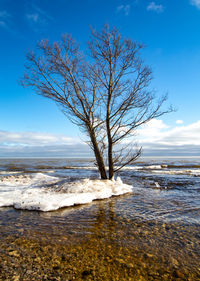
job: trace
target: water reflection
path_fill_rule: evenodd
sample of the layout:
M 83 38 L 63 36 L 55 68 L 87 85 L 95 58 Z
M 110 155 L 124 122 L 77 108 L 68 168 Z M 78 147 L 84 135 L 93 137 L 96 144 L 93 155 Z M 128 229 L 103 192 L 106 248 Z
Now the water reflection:
M 179 280 L 199 280 L 200 276 L 199 268 L 200 258 L 200 246 L 199 225 L 192 224 L 168 223 L 160 222 L 154 219 L 145 221 L 134 216 L 121 216 L 119 206 L 129 197 L 125 196 L 119 200 L 116 198 L 94 202 L 86 206 L 78 206 L 74 208 L 68 208 L 55 212 L 41 213 L 43 212 L 17 211 L 11 208 L 4 208 L 0 213 L 0 219 L 1 223 L 0 232 L 0 252 L 10 267 L 14 257 L 10 257 L 8 249 L 12 244 L 12 249 L 19 251 L 21 260 L 28 255 L 30 257 L 29 264 L 23 259 L 23 263 L 26 269 L 33 263 L 36 258 L 40 259 L 43 263 L 42 267 L 53 271 L 53 261 L 63 259 L 63 268 L 60 264 L 56 274 L 66 280 L 66 268 L 73 268 L 70 274 L 78 280 L 82 280 L 82 276 L 86 269 L 88 274 L 95 280 L 128 280 L 128 278 L 133 278 L 130 280 L 175 280 L 175 278 L 183 278 Z M 134 209 L 129 206 L 129 213 L 134 213 Z M 39 267 L 35 266 L 39 273 Z

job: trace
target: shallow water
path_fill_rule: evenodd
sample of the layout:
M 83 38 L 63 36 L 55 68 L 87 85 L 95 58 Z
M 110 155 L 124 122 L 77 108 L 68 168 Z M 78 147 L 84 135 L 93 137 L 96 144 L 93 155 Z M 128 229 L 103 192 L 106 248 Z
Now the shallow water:
M 131 211 L 127 213 L 120 209 L 128 199 L 129 195 L 124 195 L 117 198 L 113 198 L 93 202 L 89 204 L 75 207 L 71 207 L 52 212 L 22 211 L 11 208 L 1 209 L 0 214 L 0 280 L 32 280 L 149 280 L 200 280 L 200 242 L 199 225 L 193 224 L 185 224 L 177 222 L 164 223 L 154 220 L 145 221 L 130 215 Z
M 72 207 L 63 208 L 52 212 L 17 210 L 11 207 L 0 207 L 0 280 L 43 280 L 191 280 L 200 280 L 200 182 L 199 167 L 200 161 L 196 159 L 161 159 L 145 159 L 123 170 L 119 175 L 124 183 L 132 185 L 132 192 L 127 194 Z M 7 178 L 7 188 L 22 188 L 21 180 L 14 182 L 21 175 L 25 185 L 34 179 L 37 188 L 55 189 L 55 183 L 49 181 L 55 178 L 67 185 L 86 178 L 96 179 L 98 175 L 92 161 L 87 159 L 24 159 L 16 160 L 9 159 L 0 161 L 0 176 L 5 184 Z M 58 193 L 66 192 L 61 189 L 62 184 L 56 186 Z M 0 188 L 5 192 L 6 187 L 4 183 Z M 36 176 L 42 174 L 43 181 Z M 13 186 L 11 186 L 11 174 Z
M 131 186 L 124 188 L 118 181 L 115 185 L 115 189 L 109 188 L 107 183 L 101 186 L 93 179 L 98 179 L 98 174 L 92 159 L 70 159 L 0 159 L 0 206 L 14 206 L 19 209 L 33 209 L 46 211 L 80 203 L 86 203 L 96 199 L 100 199 L 107 198 L 113 195 L 121 194 L 132 191 L 124 202 L 116 199 L 117 208 L 121 214 L 125 214 L 132 218 L 138 218 L 146 220 L 150 220 L 154 219 L 158 221 L 169 222 L 177 221 L 178 222 L 200 224 L 200 159 L 176 159 L 174 158 L 165 160 L 161 159 L 144 159 L 137 162 L 133 165 L 126 168 L 118 174 L 124 183 Z M 62 205 L 60 200 L 63 199 Z

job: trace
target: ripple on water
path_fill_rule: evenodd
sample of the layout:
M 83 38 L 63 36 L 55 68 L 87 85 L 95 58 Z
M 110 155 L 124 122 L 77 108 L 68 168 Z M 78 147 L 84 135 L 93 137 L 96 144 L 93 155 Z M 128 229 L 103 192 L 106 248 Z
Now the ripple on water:
M 44 280 L 54 280 L 59 278 L 63 280 L 146 280 L 200 280 L 200 213 L 199 176 L 191 173 L 181 174 L 184 169 L 198 169 L 198 167 L 169 167 L 169 164 L 162 161 L 145 168 L 143 163 L 137 168 L 122 171 L 121 176 L 124 182 L 133 185 L 133 193 L 100 201 L 95 201 L 90 204 L 66 208 L 53 212 L 22 211 L 9 208 L 0 208 L 0 280 L 12 280 L 13 276 L 19 279 L 28 280 L 38 280 L 38 276 L 44 276 Z M 49 165 L 49 161 L 40 161 L 40 168 L 45 165 L 51 166 L 51 170 L 46 169 L 45 174 L 61 178 L 65 177 L 69 181 L 73 178 L 82 178 L 86 170 L 89 177 L 96 176 L 96 172 L 90 169 L 61 169 L 56 170 L 55 166 L 64 167 L 67 163 L 54 161 Z M 180 169 L 179 173 L 168 173 L 174 169 Z M 38 161 L 33 163 L 38 169 Z M 168 166 L 158 167 L 162 164 Z M 84 167 L 84 161 L 80 164 Z M 33 166 L 29 164 L 29 169 Z

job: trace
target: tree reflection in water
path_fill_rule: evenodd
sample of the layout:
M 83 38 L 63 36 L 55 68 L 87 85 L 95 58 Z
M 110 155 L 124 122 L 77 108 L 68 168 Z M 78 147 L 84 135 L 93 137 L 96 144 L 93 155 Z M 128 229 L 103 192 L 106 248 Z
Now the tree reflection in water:
M 107 200 L 97 201 L 85 206 L 79 206 L 49 213 L 16 211 L 11 208 L 6 208 L 0 212 L 0 264 L 3 268 L 0 274 L 0 280 L 9 280 L 14 261 L 15 264 L 15 272 L 21 272 L 21 263 L 27 271 L 31 270 L 35 272 L 35 276 L 46 274 L 50 280 L 58 276 L 63 280 L 68 280 L 74 278 L 78 280 L 174 280 L 200 280 L 199 264 L 200 260 L 199 225 L 182 225 L 178 223 L 162 223 L 155 220 L 149 221 L 142 221 L 135 217 L 125 216 L 125 212 L 120 212 L 119 203 L 115 197 Z M 29 276 L 24 273 L 23 280 L 28 280 Z M 32 280 L 37 280 L 32 275 Z M 9 254 L 13 252 L 16 256 Z

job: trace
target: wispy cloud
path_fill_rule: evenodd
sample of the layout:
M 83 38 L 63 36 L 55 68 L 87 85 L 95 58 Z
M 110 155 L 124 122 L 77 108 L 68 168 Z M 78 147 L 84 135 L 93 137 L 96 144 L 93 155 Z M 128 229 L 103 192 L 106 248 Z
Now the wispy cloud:
M 27 14 L 26 17 L 29 21 L 33 22 L 38 23 L 39 19 L 40 18 L 38 13 L 33 13 L 31 14 Z
M 199 10 L 200 8 L 200 0 L 190 0 L 191 5 L 196 6 Z
M 36 31 L 37 31 L 48 24 L 49 21 L 53 19 L 52 18 L 48 13 L 37 6 L 32 4 L 28 9 L 28 11 L 25 16 L 31 27 Z
M 8 28 L 11 16 L 6 10 L 2 10 L 1 12 L 0 10 L 0 26 L 6 28 Z
M 161 13 L 165 10 L 164 9 L 163 5 L 159 4 L 154 3 L 156 2 L 151 2 L 147 7 L 147 11 L 153 11 L 157 13 Z
M 128 16 L 130 12 L 130 7 L 131 9 L 130 5 L 126 4 L 128 5 L 121 5 L 117 7 L 117 12 L 122 12 L 127 16 Z

